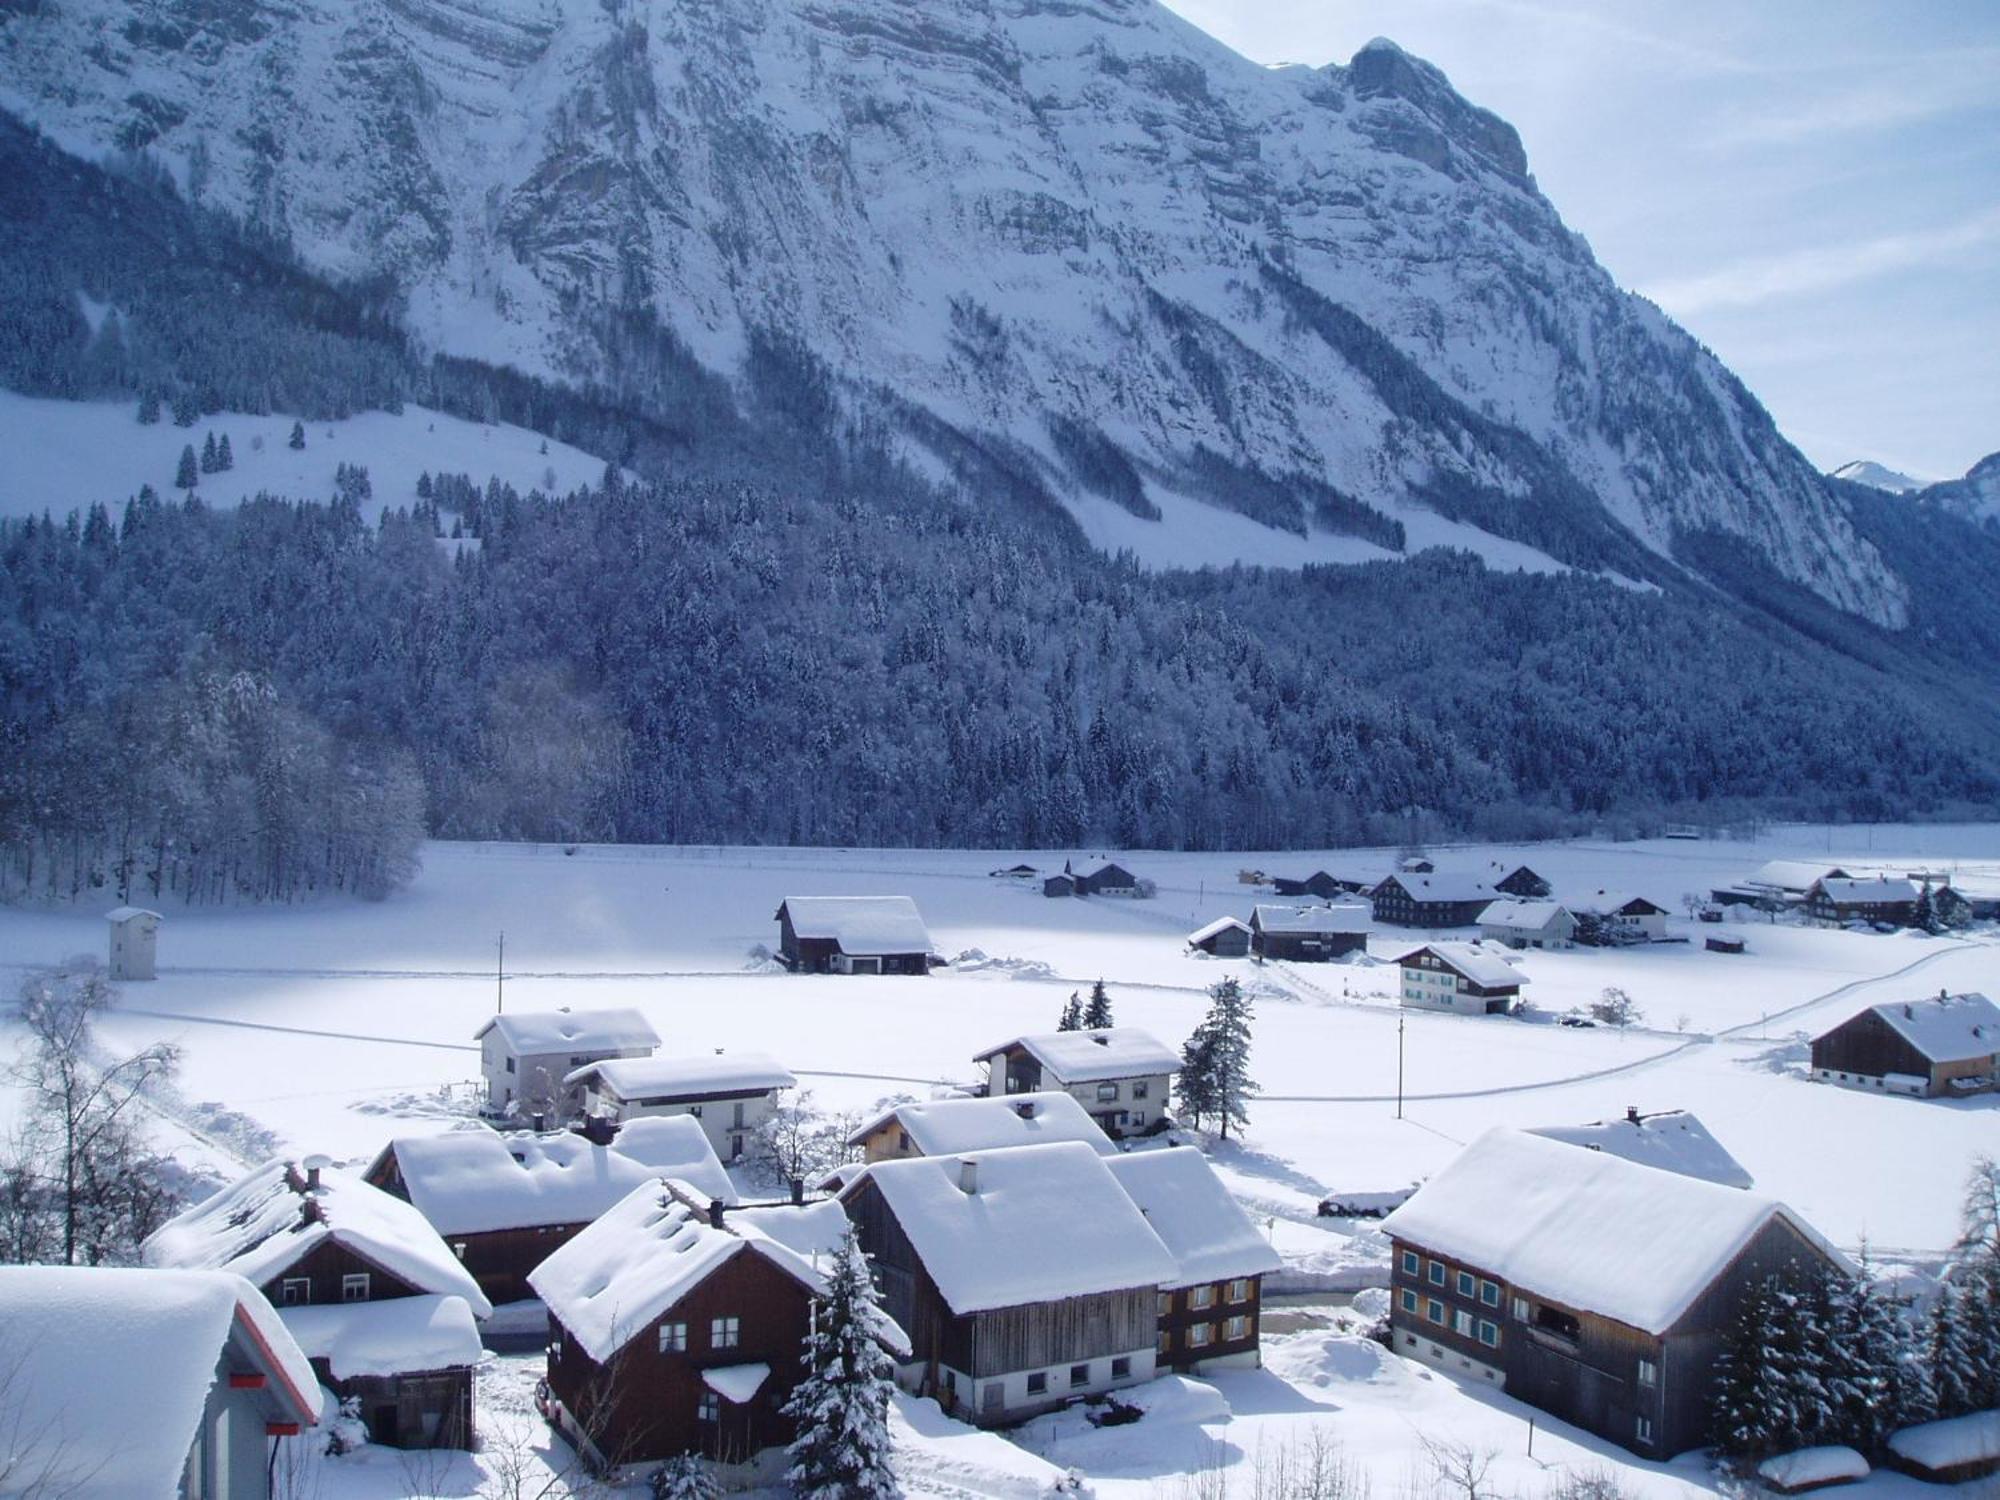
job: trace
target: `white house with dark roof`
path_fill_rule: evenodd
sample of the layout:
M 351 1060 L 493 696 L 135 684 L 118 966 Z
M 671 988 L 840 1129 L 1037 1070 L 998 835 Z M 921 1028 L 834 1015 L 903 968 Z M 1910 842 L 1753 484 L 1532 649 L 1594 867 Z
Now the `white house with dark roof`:
M 1642 1114 L 1635 1106 L 1619 1119 L 1569 1126 L 1537 1127 L 1530 1133 L 1593 1150 L 1603 1151 L 1640 1164 L 1695 1177 L 1722 1185 L 1747 1190 L 1755 1186 L 1751 1174 L 1722 1146 L 1695 1115 L 1682 1109 Z
M 1157 1366 L 1200 1373 L 1219 1368 L 1259 1366 L 1262 1277 L 1281 1269 L 1281 1257 L 1220 1180 L 1201 1152 L 1189 1146 L 1118 1154 L 1106 1160 L 1109 1170 L 1175 1258 L 1178 1273 L 1158 1294 Z
M 1407 951 L 1398 960 L 1402 973 L 1401 1003 L 1408 1007 L 1452 1012 L 1466 1015 L 1505 1014 L 1519 1003 L 1521 987 L 1527 978 L 1497 950 L 1474 943 L 1435 942 Z
M 528 1118 L 540 1113 L 548 1124 L 574 1117 L 582 1107 L 579 1091 L 564 1085 L 565 1077 L 589 1063 L 607 1059 L 650 1057 L 662 1040 L 651 1025 L 636 1009 L 561 1010 L 500 1014 L 489 1019 L 473 1034 L 480 1047 L 488 1110 Z
M 987 1094 L 993 1097 L 1055 1089 L 1067 1092 L 1081 1104 L 1108 1136 L 1115 1139 L 1150 1132 L 1170 1117 L 1169 1082 L 1180 1065 L 1179 1054 L 1141 1028 L 1119 1027 L 1023 1035 L 987 1048 L 973 1057 L 988 1068 Z
M 1861 1011 L 1811 1043 L 1811 1077 L 1817 1081 L 1874 1092 L 1926 1097 L 1960 1097 L 1991 1091 L 2000 1085 L 2000 1010 L 1983 993 L 1941 994 L 1936 997 L 1880 1004 Z
M 1118 1148 L 1070 1093 L 1051 1090 L 997 1097 L 951 1098 L 894 1104 L 858 1128 L 846 1139 L 849 1146 L 863 1151 L 867 1162 L 909 1157 L 953 1154 L 1061 1141 L 1080 1141 L 1105 1156 L 1115 1155 Z
M 1562 903 L 1546 900 L 1510 899 L 1492 902 L 1479 915 L 1480 936 L 1483 940 L 1518 949 L 1567 949 L 1574 945 L 1576 918 Z
M 266 1299 L 241 1277 L 218 1271 L 52 1266 L 0 1266 L 0 1376 L 7 1388 L 0 1416 L 0 1493 L 80 1500 L 268 1500 L 270 1471 L 282 1450 L 318 1440 L 323 1395 L 306 1357 Z
M 811 973 L 928 975 L 933 943 L 914 900 L 906 896 L 786 897 L 773 916 L 780 926 L 780 960 L 794 972 Z
M 757 1131 L 777 1112 L 779 1091 L 797 1086 L 796 1076 L 765 1052 L 719 1052 L 704 1055 L 623 1059 L 591 1064 L 568 1076 L 566 1082 L 582 1089 L 585 1114 L 592 1120 L 623 1123 L 650 1116 L 690 1116 L 698 1119 L 717 1155 L 726 1163 L 741 1160 L 752 1147 Z

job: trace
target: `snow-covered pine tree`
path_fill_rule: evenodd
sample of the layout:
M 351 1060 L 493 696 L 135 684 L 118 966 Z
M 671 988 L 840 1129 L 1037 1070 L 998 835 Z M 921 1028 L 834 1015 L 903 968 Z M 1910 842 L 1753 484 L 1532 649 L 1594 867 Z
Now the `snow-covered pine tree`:
M 1941 929 L 1929 880 L 1924 880 L 1921 885 L 1913 911 L 1911 925 L 1920 930 L 1935 933 Z
M 1208 1037 L 1208 1072 L 1212 1088 L 1211 1111 L 1219 1120 L 1221 1136 L 1227 1140 L 1232 1123 L 1240 1129 L 1248 1124 L 1247 1105 L 1257 1088 L 1249 1073 L 1252 1007 L 1235 977 L 1221 980 L 1211 988 L 1212 1006 L 1202 1026 Z
M 1058 1025 L 1058 1032 L 1070 1032 L 1082 1029 L 1082 1000 L 1076 992 L 1072 992 L 1061 1013 Z
M 1184 1043 L 1181 1054 L 1182 1062 L 1175 1084 L 1179 1112 L 1199 1130 L 1204 1118 L 1214 1112 L 1216 1107 L 1213 1044 L 1208 1024 L 1204 1020 Z
M 719 1485 L 702 1459 L 693 1454 L 680 1454 L 666 1460 L 648 1476 L 648 1490 L 651 1500 L 717 1500 L 721 1492 Z
M 199 484 L 199 473 L 196 455 L 192 444 L 185 444 L 176 471 L 175 486 L 180 489 L 191 491 Z
M 1784 1278 L 1775 1276 L 1768 1282 L 1770 1293 L 1766 1307 L 1766 1346 L 1756 1398 L 1764 1411 L 1771 1452 L 1786 1452 L 1812 1443 L 1821 1425 L 1820 1392 L 1814 1391 L 1815 1361 L 1808 1351 L 1808 1342 L 1817 1331 L 1804 1295 Z
M 433 483 L 430 473 L 427 469 L 422 471 L 416 484 L 416 494 L 422 499 L 427 501 L 433 499 Z
M 216 464 L 216 472 L 226 472 L 233 468 L 233 452 L 228 434 L 224 432 L 220 437 L 217 445 Z
M 211 474 L 218 471 L 218 449 L 214 432 L 210 431 L 206 436 L 200 455 L 200 471 L 205 474 Z
M 875 1338 L 877 1296 L 854 1230 L 850 1225 L 829 1276 L 827 1296 L 819 1303 L 805 1355 L 806 1373 L 784 1408 L 797 1424 L 797 1434 L 788 1451 L 792 1462 L 786 1480 L 801 1500 L 899 1500 L 900 1488 L 893 1466 L 888 1421 L 893 1366 Z
M 199 419 L 200 411 L 198 403 L 191 392 L 183 390 L 175 395 L 172 405 L 174 425 L 189 429 Z
M 1764 1404 L 1773 1287 L 1768 1281 L 1752 1288 L 1738 1313 L 1718 1359 L 1711 1406 L 1713 1438 L 1724 1454 L 1741 1459 L 1758 1458 L 1772 1451 L 1771 1415 Z
M 142 425 L 155 425 L 161 420 L 162 410 L 159 394 L 156 390 L 148 389 L 141 396 L 138 408 L 137 420 Z
M 303 450 L 306 445 L 305 433 L 302 422 L 296 420 L 288 440 L 288 446 L 293 450 Z
M 1984 1378 L 1967 1322 L 1966 1297 L 1949 1279 L 1940 1288 L 1930 1316 L 1928 1350 L 1930 1382 L 1936 1414 L 1940 1419 L 1961 1416 L 1978 1409 L 1978 1394 Z
M 1103 980 L 1100 978 L 1094 983 L 1089 1000 L 1082 1017 L 1083 1029 L 1093 1030 L 1106 1029 L 1114 1025 L 1111 1003 Z

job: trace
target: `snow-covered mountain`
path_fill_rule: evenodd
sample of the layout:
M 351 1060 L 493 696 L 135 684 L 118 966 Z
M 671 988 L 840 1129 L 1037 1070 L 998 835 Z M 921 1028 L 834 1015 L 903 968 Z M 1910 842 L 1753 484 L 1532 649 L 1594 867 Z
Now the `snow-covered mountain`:
M 1262 69 L 1148 0 L 205 0 L 44 0 L 0 12 L 0 103 L 81 155 L 140 149 L 170 168 L 186 193 L 291 242 L 312 266 L 348 277 L 390 276 L 405 292 L 409 325 L 432 347 L 570 379 L 634 384 L 633 310 L 756 396 L 828 401 L 944 479 L 995 473 L 1062 502 L 1095 540 L 1161 559 L 1219 560 L 1216 521 L 1375 552 L 1439 535 L 1508 537 L 1519 552 L 1636 576 L 1664 576 L 1679 537 L 1722 533 L 1834 604 L 1895 626 L 1908 594 L 1817 475 L 1729 371 L 1648 303 L 1618 290 L 1536 187 L 1514 130 L 1458 97 L 1438 70 L 1380 41 L 1342 67 Z
M 1829 471 L 1830 477 L 1862 485 L 1891 494 L 1907 494 L 1925 488 L 1926 482 L 1870 460 L 1855 460 Z
M 1961 518 L 2000 530 L 2000 451 L 1977 461 L 1962 479 L 1945 481 L 1921 490 L 1917 497 Z

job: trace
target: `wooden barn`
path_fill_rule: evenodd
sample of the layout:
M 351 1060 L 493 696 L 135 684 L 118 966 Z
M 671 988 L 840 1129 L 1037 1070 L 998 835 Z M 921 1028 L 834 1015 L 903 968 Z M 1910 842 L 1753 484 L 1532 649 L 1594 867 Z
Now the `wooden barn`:
M 1390 925 L 1437 929 L 1476 925 L 1480 913 L 1497 898 L 1493 889 L 1476 876 L 1453 872 L 1422 874 L 1403 872 L 1386 877 L 1370 894 L 1375 921 Z
M 1925 1097 L 1960 1097 L 1994 1090 L 2000 1075 L 2000 1008 L 1981 993 L 1943 994 L 1933 998 L 1880 1004 L 1862 1011 L 1811 1042 L 1811 1076 L 1814 1080 L 1867 1091 Z
M 851 1132 L 845 1144 L 862 1151 L 866 1162 L 970 1152 L 1060 1141 L 1079 1141 L 1106 1157 L 1117 1154 L 1117 1147 L 1072 1095 L 1055 1090 L 994 1097 L 948 1098 L 896 1103 Z
M 145 1242 L 141 1254 L 149 1267 L 230 1270 L 260 1289 L 309 1359 L 319 1380 L 343 1399 L 357 1399 L 372 1442 L 406 1448 L 474 1446 L 473 1370 L 483 1357 L 475 1319 L 491 1316 L 491 1302 L 415 1207 L 355 1177 L 332 1171 L 322 1157 L 270 1162 L 173 1219 Z
M 364 1173 L 367 1182 L 411 1203 L 436 1231 L 495 1306 L 531 1297 L 526 1277 L 543 1260 L 641 1184 L 667 1177 L 686 1182 L 703 1194 L 734 1206 L 738 1197 L 699 1120 L 683 1115 L 636 1118 L 602 1143 L 575 1132 L 503 1134 L 483 1128 L 393 1139 Z
M 1508 1013 L 1519 1003 L 1521 988 L 1528 980 L 1497 951 L 1476 944 L 1436 942 L 1413 949 L 1400 957 L 1402 1005 L 1471 1015 Z
M 1084 871 L 1071 871 L 1066 863 L 1065 872 L 1073 874 L 1076 894 L 1086 896 L 1110 895 L 1131 897 L 1139 894 L 1139 880 L 1133 873 L 1116 863 L 1103 861 Z
M 1249 925 L 1234 917 L 1225 916 L 1207 924 L 1187 937 L 1186 942 L 1190 949 L 1217 957 L 1245 957 L 1250 952 L 1253 933 Z
M 1156 1372 L 1159 1291 L 1181 1275 L 1176 1260 L 1097 1153 L 1082 1143 L 1067 1142 L 957 1155 L 882 1161 L 866 1168 L 839 1195 L 877 1274 L 886 1313 L 908 1334 L 912 1353 L 899 1368 L 899 1380 L 909 1391 L 936 1398 L 947 1412 L 984 1426 L 1012 1422 L 1078 1399 L 1152 1379 Z
M 1180 1066 L 1179 1054 L 1141 1028 L 1120 1027 L 1023 1035 L 995 1045 L 973 1057 L 987 1068 L 987 1096 L 1002 1097 L 1054 1089 L 1069 1093 L 1112 1139 L 1153 1132 L 1170 1116 L 1169 1082 Z
M 1315 898 L 1327 902 L 1346 889 L 1334 875 L 1323 869 L 1301 879 L 1274 877 L 1272 881 L 1273 893 L 1282 898 Z
M 1501 1127 L 1480 1137 L 1381 1224 L 1392 1245 L 1391 1337 L 1395 1351 L 1471 1383 L 1490 1386 L 1649 1458 L 1662 1459 L 1709 1443 L 1716 1362 L 1745 1299 L 1766 1277 L 1817 1263 L 1850 1271 L 1837 1252 L 1788 1207 L 1756 1194 Z
M 773 916 L 780 926 L 780 960 L 795 973 L 926 975 L 930 972 L 931 940 L 914 900 L 903 896 L 872 897 L 788 897 Z
M 1839 925 L 1855 922 L 1880 923 L 1902 927 L 1914 924 L 1919 896 L 1918 885 L 1909 879 L 1883 876 L 1865 879 L 1828 877 L 1816 881 L 1803 898 L 1804 911 L 1816 921 Z
M 1540 900 L 1549 897 L 1553 890 L 1552 883 L 1524 864 L 1509 864 L 1496 861 L 1489 870 L 1488 882 L 1496 892 L 1523 900 Z
M 1267 960 L 1299 962 L 1327 962 L 1354 952 L 1365 951 L 1370 922 L 1369 907 L 1356 903 L 1334 906 L 1314 906 L 1299 908 L 1262 904 L 1255 906 L 1250 922 L 1252 952 Z

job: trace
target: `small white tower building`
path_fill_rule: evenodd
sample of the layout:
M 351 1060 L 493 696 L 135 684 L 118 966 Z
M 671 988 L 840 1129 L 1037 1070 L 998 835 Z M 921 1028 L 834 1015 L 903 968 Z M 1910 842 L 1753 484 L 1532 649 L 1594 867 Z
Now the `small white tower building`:
M 122 905 L 108 913 L 110 931 L 109 954 L 109 975 L 112 980 L 152 980 L 156 978 L 155 956 L 157 932 L 164 918 L 153 910 Z

